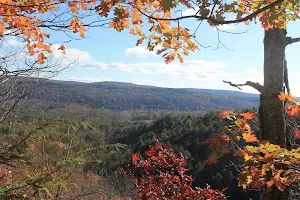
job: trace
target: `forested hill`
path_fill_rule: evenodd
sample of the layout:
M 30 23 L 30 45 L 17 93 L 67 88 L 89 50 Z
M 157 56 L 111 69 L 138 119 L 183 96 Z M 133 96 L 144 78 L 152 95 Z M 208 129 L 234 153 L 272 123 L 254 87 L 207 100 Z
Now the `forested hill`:
M 236 109 L 256 107 L 258 104 L 259 99 L 257 95 L 233 91 L 219 90 L 195 89 L 180 89 L 164 88 L 149 86 L 137 85 L 129 83 L 113 82 L 107 82 L 87 83 L 63 81 L 47 81 L 33 93 L 29 97 L 29 99 L 37 99 L 45 103 L 72 103 L 84 105 L 97 108 L 103 108 L 115 110 L 158 110 L 181 111 L 201 111 L 227 109 Z

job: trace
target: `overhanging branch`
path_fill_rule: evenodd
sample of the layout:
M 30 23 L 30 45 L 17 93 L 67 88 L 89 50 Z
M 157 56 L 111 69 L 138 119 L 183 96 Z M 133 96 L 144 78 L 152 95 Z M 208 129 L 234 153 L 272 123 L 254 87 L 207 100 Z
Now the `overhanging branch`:
M 235 84 L 229 81 L 225 81 L 223 80 L 224 83 L 228 83 L 230 85 L 234 87 L 236 87 L 241 90 L 243 90 L 239 87 L 244 86 L 250 86 L 255 89 L 261 93 L 263 89 L 263 86 L 261 85 L 257 82 L 256 83 L 251 81 L 248 81 L 244 84 Z
M 252 13 L 243 18 L 238 19 L 234 20 L 227 20 L 223 21 L 217 20 L 211 16 L 197 16 L 198 12 L 194 15 L 183 16 L 174 18 L 160 18 L 149 15 L 138 8 L 136 7 L 142 15 L 143 15 L 151 19 L 159 21 L 176 21 L 184 19 L 193 18 L 201 20 L 206 20 L 211 22 L 216 25 L 229 24 L 233 24 L 243 22 L 250 20 L 251 20 L 261 13 L 274 7 L 282 3 L 283 3 L 284 0 L 278 0 L 274 2 L 264 7 L 263 7 Z

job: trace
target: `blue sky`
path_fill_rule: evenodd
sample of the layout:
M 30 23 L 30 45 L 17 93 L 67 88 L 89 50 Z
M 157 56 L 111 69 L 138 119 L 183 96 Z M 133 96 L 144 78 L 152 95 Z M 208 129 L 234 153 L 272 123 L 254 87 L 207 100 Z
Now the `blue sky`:
M 62 80 L 69 80 L 87 82 L 114 81 L 127 82 L 164 87 L 185 88 L 196 88 L 223 89 L 238 90 L 222 82 L 222 80 L 227 80 L 236 83 L 243 83 L 248 80 L 255 81 L 263 83 L 263 36 L 264 32 L 259 23 L 257 24 L 252 23 L 248 26 L 241 24 L 234 26 L 224 26 L 219 28 L 235 33 L 248 32 L 241 34 L 234 34 L 220 33 L 220 41 L 233 51 L 224 48 L 214 49 L 217 45 L 218 39 L 218 35 L 216 30 L 203 22 L 197 34 L 197 39 L 203 46 L 212 46 L 206 49 L 202 48 L 186 57 L 184 64 L 179 64 L 177 60 L 171 64 L 166 65 L 161 57 L 156 55 L 152 52 L 148 52 L 143 45 L 135 46 L 137 38 L 131 35 L 126 31 L 119 33 L 114 30 L 105 28 L 95 28 L 91 29 L 86 32 L 86 38 L 79 40 L 74 40 L 66 44 L 67 50 L 66 58 L 71 62 L 76 60 L 76 64 L 55 77 L 55 79 Z M 295 95 L 300 96 L 298 77 L 300 70 L 299 64 L 300 48 L 300 43 L 291 45 L 287 49 L 287 56 L 291 91 Z M 300 21 L 290 23 L 288 27 L 288 36 L 300 37 Z M 69 39 L 61 33 L 55 33 L 51 36 L 54 42 L 58 43 Z M 186 26 L 193 30 L 196 28 L 198 22 L 192 19 L 182 22 L 181 26 Z M 249 92 L 257 92 L 249 87 L 245 87 L 242 91 Z M 61 56 L 56 54 L 57 57 Z

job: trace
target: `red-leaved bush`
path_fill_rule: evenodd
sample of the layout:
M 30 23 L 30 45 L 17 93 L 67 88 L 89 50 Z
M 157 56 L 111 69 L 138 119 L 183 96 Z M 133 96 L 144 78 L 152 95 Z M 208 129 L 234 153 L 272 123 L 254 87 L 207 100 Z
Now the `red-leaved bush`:
M 205 188 L 199 188 L 193 189 L 192 184 L 194 180 L 193 177 L 185 174 L 187 170 L 185 167 L 186 163 L 186 158 L 180 153 L 175 153 L 165 145 L 161 145 L 157 139 L 155 139 L 155 146 L 151 146 L 149 150 L 145 152 L 145 157 L 133 154 L 132 157 L 132 166 L 121 170 L 121 174 L 128 175 L 136 178 L 137 196 L 140 199 L 146 200 L 155 199 L 170 200 L 174 199 L 178 200 L 183 199 L 215 200 L 223 200 L 227 199 L 223 192 L 224 190 L 220 191 L 211 189 L 209 185 Z

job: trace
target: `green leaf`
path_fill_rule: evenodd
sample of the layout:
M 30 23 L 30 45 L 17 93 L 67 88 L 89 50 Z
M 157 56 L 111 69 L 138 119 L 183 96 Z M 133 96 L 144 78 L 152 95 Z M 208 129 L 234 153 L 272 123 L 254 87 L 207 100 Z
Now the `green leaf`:
M 6 194 L 5 193 L 5 189 L 2 187 L 0 187 L 0 195 Z

